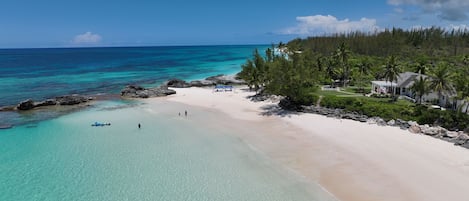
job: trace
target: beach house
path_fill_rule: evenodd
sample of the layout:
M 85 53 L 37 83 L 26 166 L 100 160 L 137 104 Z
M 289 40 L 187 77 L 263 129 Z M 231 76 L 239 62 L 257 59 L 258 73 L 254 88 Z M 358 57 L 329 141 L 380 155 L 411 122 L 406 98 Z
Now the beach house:
M 432 79 L 425 75 L 421 74 L 412 72 L 405 72 L 399 74 L 397 82 L 382 81 L 372 81 L 371 94 L 395 94 L 407 99 L 411 100 L 415 102 L 415 94 L 412 87 L 416 80 L 421 79 L 419 77 Z M 459 105 L 464 103 L 453 100 L 454 95 L 455 96 L 454 92 L 444 92 L 439 100 L 438 94 L 435 90 L 430 92 L 422 97 L 422 102 L 432 102 L 444 107 L 448 106 L 454 109 L 456 109 Z

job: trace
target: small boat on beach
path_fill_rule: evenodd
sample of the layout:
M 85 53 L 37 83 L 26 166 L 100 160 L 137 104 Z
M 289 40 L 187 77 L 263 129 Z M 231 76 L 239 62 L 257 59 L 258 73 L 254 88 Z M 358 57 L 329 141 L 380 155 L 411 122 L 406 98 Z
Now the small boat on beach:
M 92 126 L 96 126 L 94 127 L 103 126 L 109 126 L 112 124 L 110 123 L 102 123 L 96 122 L 91 125 Z

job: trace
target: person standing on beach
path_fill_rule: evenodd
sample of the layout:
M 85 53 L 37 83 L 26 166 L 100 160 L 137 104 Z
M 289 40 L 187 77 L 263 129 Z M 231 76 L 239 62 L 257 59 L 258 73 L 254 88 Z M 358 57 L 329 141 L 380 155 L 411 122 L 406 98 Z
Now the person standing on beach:
M 187 118 L 187 110 L 185 110 L 185 115 Z
M 141 128 L 141 124 L 139 122 L 138 126 L 139 130 Z

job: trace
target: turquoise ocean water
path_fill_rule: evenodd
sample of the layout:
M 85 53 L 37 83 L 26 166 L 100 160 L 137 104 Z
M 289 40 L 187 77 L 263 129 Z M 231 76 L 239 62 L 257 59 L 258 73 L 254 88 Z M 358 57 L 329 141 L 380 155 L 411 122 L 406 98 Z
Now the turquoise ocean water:
M 140 101 L 109 100 L 100 102 L 91 107 L 51 118 L 39 118 L 34 121 L 27 121 L 33 114 L 20 114 L 23 122 L 11 129 L 0 130 L 0 201 L 42 200 L 46 201 L 71 200 L 166 200 L 170 201 L 187 200 L 201 201 L 218 200 L 282 201 L 287 200 L 332 200 L 318 186 L 302 181 L 252 149 L 229 130 L 215 122 L 225 122 L 216 115 L 201 108 L 191 108 L 188 118 L 176 116 L 176 111 L 181 111 L 188 106 L 161 100 L 156 107 L 150 107 Z M 171 76 L 189 80 L 221 73 L 234 73 L 240 69 L 239 65 L 251 54 L 255 46 L 217 46 L 213 47 L 182 47 L 110 49 L 103 48 L 70 50 L 47 49 L 45 53 L 40 50 L 13 50 L 21 53 L 2 53 L 1 60 L 13 63 L 9 70 L 2 67 L 1 103 L 10 104 L 20 98 L 28 97 L 39 98 L 76 92 L 85 94 L 102 93 L 112 93 L 119 90 L 125 83 L 139 83 L 155 85 Z M 57 61 L 50 58 L 60 58 L 55 50 L 66 55 L 68 51 L 84 51 L 86 56 L 75 58 L 81 62 Z M 37 55 L 37 66 L 18 72 L 20 66 L 35 62 L 14 63 L 15 58 L 26 57 Z M 16 85 L 26 90 L 30 87 L 42 85 L 43 89 L 36 88 L 29 94 L 17 93 L 9 88 Z M 95 121 L 112 123 L 111 126 L 99 127 L 90 126 Z M 158 63 L 165 59 L 166 67 L 151 66 L 150 63 Z M 116 55 L 98 56 L 100 51 L 116 53 Z M 118 54 L 122 50 L 136 53 L 134 58 L 126 53 Z M 39 59 L 41 54 L 53 54 L 44 60 Z M 170 58 L 160 55 L 154 51 L 174 55 Z M 47 88 L 48 83 L 57 88 L 53 90 Z M 159 58 L 153 62 L 145 56 Z M 57 66 L 68 66 L 63 72 Z M 142 129 L 137 128 L 138 123 L 142 123 Z M 101 59 L 91 59 L 87 57 L 96 57 Z M 6 85 L 4 81 L 14 85 Z
M 257 47 L 262 53 L 269 45 L 239 45 L 237 46 L 185 46 L 98 48 L 62 48 L 40 49 L 0 49 L 0 106 L 15 105 L 21 101 L 30 98 L 37 101 L 68 94 L 82 94 L 86 95 L 107 94 L 118 94 L 120 90 L 129 84 L 137 84 L 145 86 L 156 86 L 171 78 L 177 78 L 187 80 L 200 79 L 219 74 L 233 74 L 240 71 L 240 65 L 250 58 L 253 52 Z M 57 116 L 55 112 L 49 112 L 20 115 L 16 113 L 0 112 L 0 122 L 18 125 Z

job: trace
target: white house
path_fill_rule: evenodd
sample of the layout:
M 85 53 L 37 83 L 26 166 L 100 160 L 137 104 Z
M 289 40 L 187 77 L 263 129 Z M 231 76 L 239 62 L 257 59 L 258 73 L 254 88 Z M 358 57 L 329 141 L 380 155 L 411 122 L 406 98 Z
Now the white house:
M 371 93 L 380 94 L 394 93 L 398 95 L 407 97 L 415 100 L 415 95 L 411 88 L 416 80 L 420 79 L 420 77 L 427 78 L 428 76 L 416 73 L 410 72 L 405 72 L 399 74 L 397 82 L 381 81 L 372 81 Z M 458 101 L 453 98 L 455 94 L 451 92 L 445 92 L 439 101 L 437 101 L 439 105 L 445 107 L 449 106 L 450 108 L 455 109 L 466 103 L 463 101 Z M 435 91 L 431 91 L 430 93 L 423 96 L 422 98 L 422 102 L 430 102 L 438 100 L 438 93 Z

